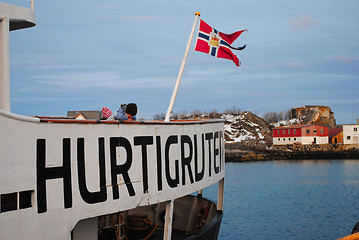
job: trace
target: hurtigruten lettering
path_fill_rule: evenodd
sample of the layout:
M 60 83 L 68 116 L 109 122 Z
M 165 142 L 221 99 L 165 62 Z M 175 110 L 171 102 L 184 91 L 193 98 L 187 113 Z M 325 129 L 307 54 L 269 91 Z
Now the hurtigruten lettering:
M 59 144 L 62 149 L 62 157 L 63 162 L 62 166 L 47 166 L 46 151 L 46 139 L 37 139 L 36 145 L 37 195 L 37 201 L 38 213 L 42 213 L 47 212 L 47 188 L 46 184 L 48 180 L 59 179 L 63 180 L 63 190 L 59 189 L 58 191 L 63 191 L 64 203 L 64 208 L 72 208 L 73 202 L 72 198 L 73 194 L 73 189 L 71 167 L 71 162 L 76 160 L 71 160 L 71 141 L 76 141 L 78 190 L 84 202 L 92 204 L 108 201 L 110 197 L 114 201 L 120 199 L 122 194 L 126 194 L 131 197 L 137 194 L 145 194 L 149 192 L 149 174 L 156 174 L 157 191 L 163 190 L 165 183 L 170 189 L 175 189 L 182 186 L 199 182 L 205 178 L 220 173 L 224 168 L 224 157 L 223 135 L 222 131 L 191 135 L 171 135 L 165 138 L 161 136 L 134 136 L 131 142 L 127 137 L 111 137 L 108 139 L 109 146 L 105 146 L 105 138 L 99 137 L 97 141 L 98 147 L 99 190 L 95 191 L 89 191 L 86 180 L 85 138 L 78 138 L 74 139 L 66 138 L 62 138 L 62 146 Z M 129 172 L 135 161 L 140 161 L 142 166 L 142 192 L 136 192 Z M 118 164 L 117 148 L 123 148 L 126 158 L 121 160 L 122 164 Z M 119 174 L 123 179 L 128 193 L 120 192 L 118 178 Z M 149 150 L 155 153 L 155 168 L 149 166 Z M 107 180 L 111 183 L 112 195 L 108 196 L 106 184 Z M 110 164 L 110 179 L 106 179 L 106 164 Z M 140 151 L 140 159 L 134 159 L 134 151 Z M 106 147 L 110 147 L 110 156 L 105 156 Z M 179 151 L 173 150 L 175 148 L 179 149 Z M 154 173 L 152 169 L 157 169 Z

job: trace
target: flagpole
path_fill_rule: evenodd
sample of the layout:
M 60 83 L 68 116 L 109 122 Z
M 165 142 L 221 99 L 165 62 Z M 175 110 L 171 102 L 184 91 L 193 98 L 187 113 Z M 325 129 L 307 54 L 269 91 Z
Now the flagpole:
M 200 14 L 201 13 L 197 12 L 195 14 L 195 20 L 192 29 L 189 39 L 186 49 L 185 54 L 183 58 L 181 66 L 177 79 L 175 86 L 170 103 L 167 111 L 166 116 L 164 121 L 169 122 L 170 117 L 173 107 L 174 103 L 178 90 L 181 80 L 186 63 L 188 54 L 191 44 L 197 21 Z

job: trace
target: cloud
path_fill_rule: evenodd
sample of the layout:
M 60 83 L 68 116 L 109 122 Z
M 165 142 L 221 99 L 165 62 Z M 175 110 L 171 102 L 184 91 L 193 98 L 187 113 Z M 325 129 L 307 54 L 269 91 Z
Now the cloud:
M 317 61 L 321 64 L 326 64 L 331 63 L 338 64 L 342 64 L 342 65 L 347 67 L 347 71 L 348 70 L 348 66 L 357 66 L 359 62 L 359 57 L 355 56 L 350 56 L 336 55 L 338 56 L 334 56 L 321 58 Z
M 311 18 L 306 15 L 304 15 L 300 17 L 291 21 L 290 23 L 292 28 L 294 29 L 301 30 L 305 30 L 310 28 L 318 24 L 318 21 L 315 20 Z
M 52 86 L 58 90 L 66 92 L 70 90 L 75 91 L 93 88 L 93 89 L 106 88 L 114 90 L 134 88 L 137 89 L 160 88 L 167 88 L 172 86 L 172 84 L 167 77 L 148 77 L 146 78 L 138 76 L 135 76 L 131 78 L 128 76 L 124 76 L 116 72 L 108 72 L 100 71 L 96 72 L 81 73 L 65 73 L 54 75 L 48 75 L 34 76 L 33 78 L 38 80 L 38 83 L 47 85 Z
M 355 62 L 359 61 L 359 58 L 358 57 L 344 56 L 339 56 L 335 57 L 335 61 L 336 60 L 340 62 L 343 62 L 348 63 Z

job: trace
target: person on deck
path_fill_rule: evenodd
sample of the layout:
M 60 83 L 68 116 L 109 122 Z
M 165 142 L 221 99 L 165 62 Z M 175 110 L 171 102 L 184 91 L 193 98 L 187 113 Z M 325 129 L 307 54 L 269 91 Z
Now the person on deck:
M 120 108 L 118 108 L 116 115 L 115 114 L 114 119 L 119 120 L 126 120 L 131 121 L 136 120 L 137 109 L 137 105 L 134 103 L 131 103 L 127 104 L 122 104 Z
M 112 111 L 107 107 L 103 107 L 101 110 L 101 115 L 100 119 L 102 120 L 106 120 L 112 116 Z

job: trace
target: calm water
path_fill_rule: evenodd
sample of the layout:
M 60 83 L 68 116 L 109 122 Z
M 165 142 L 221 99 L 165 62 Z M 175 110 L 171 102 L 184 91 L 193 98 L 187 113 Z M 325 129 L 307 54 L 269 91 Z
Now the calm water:
M 281 161 L 250 163 L 226 163 L 224 215 L 219 236 L 219 240 L 246 239 L 335 239 L 350 234 L 354 225 L 359 219 L 359 160 L 305 160 L 301 161 Z M 216 200 L 217 186 L 204 191 L 203 195 Z

